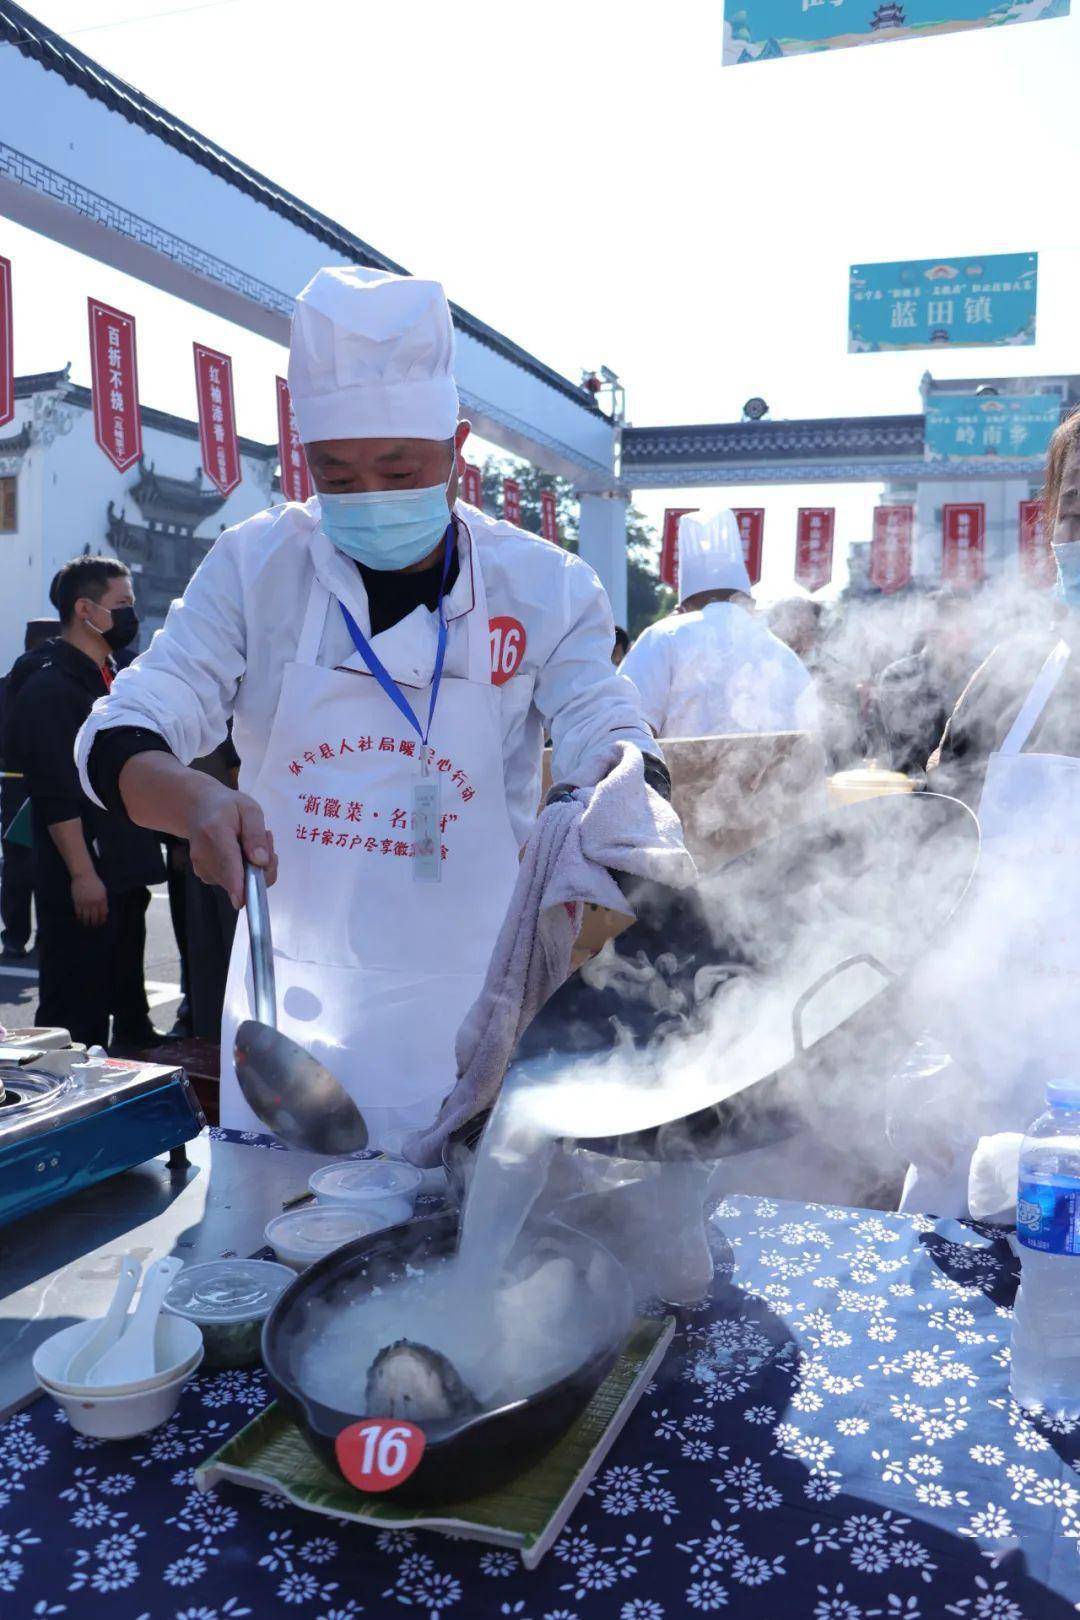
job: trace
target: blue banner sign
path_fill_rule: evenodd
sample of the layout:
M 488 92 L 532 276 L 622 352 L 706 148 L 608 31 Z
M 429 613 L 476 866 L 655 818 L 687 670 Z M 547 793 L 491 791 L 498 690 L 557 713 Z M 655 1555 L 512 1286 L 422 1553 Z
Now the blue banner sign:
M 1038 257 L 1035 253 L 990 255 L 980 258 L 913 261 L 851 267 L 849 282 L 849 353 L 936 347 L 1026 346 L 1035 343 Z
M 1069 0 L 726 0 L 723 57 L 724 66 L 869 44 L 881 43 L 1069 16 Z
M 927 460 L 1018 460 L 1045 457 L 1052 434 L 1061 420 L 1062 399 L 1053 394 L 999 395 L 930 394 L 926 406 L 925 453 Z

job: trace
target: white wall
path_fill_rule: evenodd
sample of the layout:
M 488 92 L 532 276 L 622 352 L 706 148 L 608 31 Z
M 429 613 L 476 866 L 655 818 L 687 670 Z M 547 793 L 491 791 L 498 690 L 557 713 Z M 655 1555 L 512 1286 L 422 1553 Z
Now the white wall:
M 0 591 L 0 662 L 5 670 L 22 648 L 26 619 L 53 616 L 47 589 L 57 568 L 89 546 L 92 552 L 107 553 L 108 501 L 131 522 L 142 526 L 145 518 L 127 493 L 140 477 L 137 465 L 120 474 L 94 442 L 91 410 L 61 400 L 56 394 L 37 395 L 39 417 L 48 410 L 53 418 L 43 425 L 47 434 L 56 434 L 48 444 L 40 436 L 25 455 L 18 475 L 18 534 L 0 537 L 4 587 Z M 243 457 L 243 481 L 208 522 L 195 531 L 200 538 L 214 539 L 222 526 L 236 523 L 271 504 L 268 482 L 274 464 Z M 143 458 L 160 474 L 191 480 L 202 459 L 198 442 L 143 423 Z M 35 418 L 33 398 L 18 401 L 15 421 L 2 431 L 5 438 Z
M 986 510 L 985 561 L 987 578 L 1013 577 L 1018 571 L 1018 510 L 1020 502 L 1029 498 L 1031 487 L 1029 480 L 985 479 L 953 482 L 920 482 L 917 490 L 914 574 L 919 581 L 932 584 L 940 581 L 943 543 L 940 510 L 943 504 L 984 502 Z
M 16 532 L 0 534 L 0 674 L 5 673 L 16 653 L 22 650 L 26 619 L 39 616 L 38 600 L 40 596 L 43 452 L 39 446 L 33 446 L 20 458 L 0 454 L 0 473 L 16 477 Z M 29 413 L 29 401 L 19 401 L 13 421 L 0 430 L 0 438 L 14 437 L 21 430 Z

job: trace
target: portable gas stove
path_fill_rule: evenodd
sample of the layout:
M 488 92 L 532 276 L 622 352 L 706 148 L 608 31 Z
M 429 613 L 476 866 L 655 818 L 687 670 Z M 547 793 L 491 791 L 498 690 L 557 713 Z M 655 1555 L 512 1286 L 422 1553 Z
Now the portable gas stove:
M 177 1162 L 186 1162 L 183 1145 L 202 1130 L 206 1119 L 182 1068 L 117 1059 L 89 1057 L 83 1048 L 55 1045 L 56 1032 L 41 1032 L 42 1041 L 34 1043 L 35 1031 L 21 1031 L 0 1041 L 0 1224 L 8 1223 L 108 1177 L 168 1151 L 179 1156 Z

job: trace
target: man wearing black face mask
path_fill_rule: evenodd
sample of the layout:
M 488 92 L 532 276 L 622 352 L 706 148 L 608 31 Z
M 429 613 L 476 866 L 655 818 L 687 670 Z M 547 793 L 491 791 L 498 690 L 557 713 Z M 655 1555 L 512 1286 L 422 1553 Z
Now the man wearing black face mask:
M 81 791 L 72 758 L 74 739 L 96 700 L 106 695 L 114 674 L 113 654 L 132 644 L 138 632 L 131 575 L 122 563 L 106 557 L 80 557 L 60 568 L 49 593 L 61 621 L 60 636 L 13 668 L 7 707 L 6 754 L 24 774 L 31 802 L 34 845 L 34 888 L 38 914 L 39 982 L 38 1024 L 67 1027 L 76 1041 L 108 1046 L 110 1014 L 114 1015 L 113 1044 L 140 1044 L 155 1038 L 142 979 L 148 885 L 165 879 L 158 838 L 93 805 Z

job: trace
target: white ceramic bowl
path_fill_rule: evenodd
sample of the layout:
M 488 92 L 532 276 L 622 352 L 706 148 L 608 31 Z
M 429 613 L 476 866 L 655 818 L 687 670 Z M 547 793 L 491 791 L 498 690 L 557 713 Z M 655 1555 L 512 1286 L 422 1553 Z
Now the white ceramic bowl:
M 33 1371 L 39 1382 L 53 1392 L 72 1395 L 130 1393 L 166 1385 L 192 1368 L 201 1358 L 203 1347 L 202 1333 L 196 1324 L 182 1318 L 164 1314 L 159 1317 L 155 1333 L 155 1374 L 147 1379 L 111 1386 L 70 1383 L 64 1376 L 66 1368 L 77 1350 L 100 1325 L 97 1321 L 76 1323 L 53 1335 L 37 1347 L 32 1360 Z
M 89 1437 L 118 1440 L 130 1439 L 155 1429 L 168 1421 L 176 1411 L 183 1386 L 198 1368 L 202 1355 L 201 1347 L 194 1364 L 168 1382 L 151 1388 L 104 1395 L 87 1390 L 80 1394 L 68 1394 L 39 1382 L 65 1412 L 73 1429 Z

